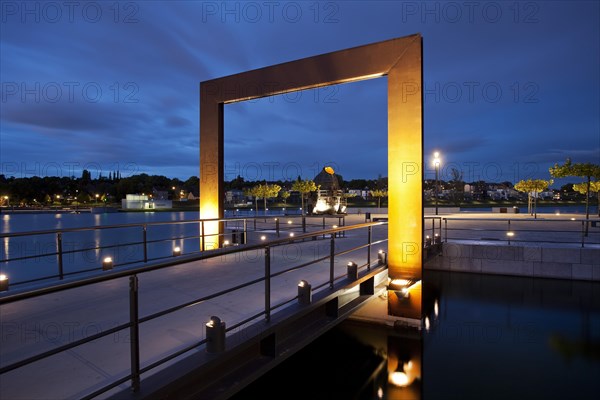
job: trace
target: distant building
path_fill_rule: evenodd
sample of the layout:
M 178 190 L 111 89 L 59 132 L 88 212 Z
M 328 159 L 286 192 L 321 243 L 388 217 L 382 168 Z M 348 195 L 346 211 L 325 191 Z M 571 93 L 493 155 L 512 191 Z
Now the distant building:
M 127 194 L 125 199 L 122 199 L 122 203 L 121 208 L 126 210 L 129 209 L 161 209 L 172 208 L 172 201 L 163 199 L 155 199 L 151 198 L 147 195 L 131 194 Z
M 246 196 L 244 194 L 243 190 L 236 189 L 232 189 L 225 192 L 225 201 L 227 204 L 236 205 L 246 204 L 247 202 Z

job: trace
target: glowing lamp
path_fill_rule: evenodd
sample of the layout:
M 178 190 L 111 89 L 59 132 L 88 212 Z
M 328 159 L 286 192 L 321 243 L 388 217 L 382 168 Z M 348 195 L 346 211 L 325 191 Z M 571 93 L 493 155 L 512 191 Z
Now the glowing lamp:
M 303 280 L 301 280 L 298 284 L 298 300 L 299 304 L 303 305 L 307 305 L 311 303 L 312 299 L 312 295 L 311 286 L 307 281 Z
M 387 252 L 386 254 L 383 250 L 379 250 L 378 253 L 378 265 L 382 266 L 387 264 Z
M 8 291 L 9 285 L 9 281 L 8 276 L 4 274 L 0 274 L 0 292 Z
M 348 262 L 347 267 L 347 277 L 351 280 L 357 280 L 358 278 L 358 266 L 356 263 L 352 262 Z
M 103 259 L 102 265 L 102 269 L 105 270 L 111 270 L 114 266 L 113 260 L 112 257 L 108 256 Z
M 174 257 L 177 256 L 181 255 L 181 248 L 178 246 L 177 246 L 173 248 L 173 252 L 172 253 Z
M 217 316 L 211 316 L 210 320 L 206 324 L 206 351 L 210 353 L 216 353 L 221 352 L 225 350 L 225 322 L 221 321 Z

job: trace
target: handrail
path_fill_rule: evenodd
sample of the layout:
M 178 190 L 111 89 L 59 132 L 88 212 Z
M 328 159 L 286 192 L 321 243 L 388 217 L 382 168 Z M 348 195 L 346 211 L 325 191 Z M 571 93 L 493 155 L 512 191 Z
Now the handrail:
M 583 249 L 586 244 L 600 244 L 600 229 L 594 230 L 588 227 L 600 226 L 600 219 L 572 218 L 567 219 L 561 218 L 555 218 L 545 219 L 532 217 L 530 218 L 481 218 L 443 217 L 444 229 L 444 242 L 448 242 L 448 240 L 457 241 L 485 240 L 485 238 L 461 237 L 451 236 L 451 232 L 487 232 L 491 233 L 504 232 L 508 235 L 504 238 L 486 238 L 491 240 L 503 241 L 510 245 L 512 243 L 541 243 L 564 244 L 580 244 Z M 486 227 L 456 227 L 448 226 L 452 221 L 481 223 L 482 222 L 495 222 L 500 224 L 499 227 L 494 228 Z M 544 224 L 559 223 L 565 224 L 574 229 L 556 229 L 550 230 L 541 228 L 521 227 L 516 227 L 522 223 L 534 223 L 540 226 Z M 531 239 L 515 237 L 516 233 L 537 233 L 551 233 L 563 236 L 562 237 L 551 239 L 541 239 L 538 237 Z M 577 240 L 567 240 L 565 237 L 572 238 L 575 233 L 577 236 Z M 593 240 L 597 236 L 598 240 Z
M 122 278 L 129 278 L 130 283 L 129 288 L 130 320 L 112 328 L 28 357 L 0 368 L 0 375 L 54 355 L 125 329 L 130 329 L 131 373 L 125 376 L 114 377 L 110 383 L 84 398 L 91 398 L 130 380 L 133 391 L 138 391 L 140 387 L 140 375 L 167 362 L 180 355 L 206 343 L 207 339 L 199 340 L 160 359 L 142 367 L 139 360 L 140 348 L 138 337 L 140 324 L 177 311 L 187 307 L 193 306 L 263 281 L 265 282 L 265 309 L 227 328 L 227 333 L 262 316 L 268 321 L 272 311 L 296 299 L 298 295 L 294 292 L 290 298 L 276 305 L 270 305 L 270 278 L 317 263 L 330 257 L 330 270 L 329 279 L 320 285 L 322 287 L 328 284 L 332 289 L 334 280 L 345 278 L 345 276 L 334 277 L 333 266 L 333 259 L 337 256 L 369 247 L 369 251 L 375 243 L 384 243 L 387 238 L 372 242 L 370 234 L 367 243 L 337 252 L 334 247 L 336 239 L 341 232 L 363 229 L 371 229 L 376 226 L 386 225 L 386 222 L 369 222 L 328 229 L 296 236 L 272 240 L 268 242 L 216 249 L 209 252 L 185 255 L 136 268 L 132 268 L 120 271 L 106 271 L 101 275 L 51 284 L 40 288 L 11 291 L 0 295 L 0 306 L 41 296 Z M 145 316 L 139 316 L 138 291 L 138 275 L 166 268 L 175 265 L 229 255 L 254 250 L 265 250 L 265 272 L 263 276 L 183 303 L 160 310 Z M 296 242 L 301 242 L 322 235 L 328 235 L 331 239 L 330 255 L 307 263 L 302 263 L 275 273 L 270 272 L 270 249 Z M 361 266 L 370 269 L 370 262 Z
M 106 272 L 101 275 L 50 285 L 45 287 L 31 290 L 25 289 L 19 292 L 7 292 L 10 294 L 0 295 L 0 305 L 10 302 L 33 297 L 37 295 L 48 294 L 64 290 L 107 281 L 113 279 L 135 275 L 153 271 L 167 267 L 195 261 L 200 261 L 215 257 L 260 249 L 262 249 L 268 246 L 272 247 L 304 240 L 314 237 L 373 226 L 386 225 L 386 222 L 369 222 L 342 227 L 332 228 L 322 231 L 303 234 L 297 236 L 272 240 L 266 243 L 248 244 L 241 246 L 234 246 L 216 249 L 203 253 L 195 253 L 187 255 L 183 255 L 153 264 L 120 271 L 116 271 Z
M 226 226 L 241 223 L 242 227 L 235 227 L 231 229 L 240 229 L 239 233 L 243 233 L 245 239 L 249 233 L 248 220 L 254 220 L 254 230 L 257 231 L 257 220 L 269 221 L 273 219 L 277 221 L 277 233 L 278 237 L 281 231 L 291 230 L 300 226 L 299 223 L 288 225 L 280 226 L 278 219 L 283 217 L 292 220 L 298 217 L 302 218 L 302 231 L 306 233 L 306 216 L 298 215 L 276 215 L 274 216 L 260 216 L 185 220 L 181 221 L 165 221 L 143 222 L 82 227 L 27 231 L 7 233 L 0 233 L 0 239 L 11 238 L 31 237 L 49 235 L 56 236 L 56 245 L 51 251 L 29 255 L 21 255 L 0 259 L 0 263 L 5 263 L 50 257 L 57 257 L 56 263 L 57 273 L 34 278 L 22 280 L 18 282 L 13 281 L 12 285 L 23 284 L 57 278 L 61 280 L 70 275 L 77 275 L 103 269 L 99 262 L 94 268 L 80 269 L 76 271 L 64 272 L 64 256 L 68 255 L 85 254 L 86 252 L 126 248 L 133 246 L 142 246 L 143 256 L 138 259 L 117 264 L 115 266 L 144 263 L 157 260 L 169 258 L 171 255 L 148 258 L 148 245 L 175 241 L 180 240 L 201 239 L 203 245 L 198 251 L 213 251 L 204 248 L 205 238 L 212 236 L 225 237 L 229 233 L 213 234 L 204 234 L 204 224 L 212 222 L 222 223 Z M 140 239 L 116 244 L 102 244 L 97 246 L 69 249 L 64 248 L 64 235 L 69 233 L 104 231 L 114 229 L 131 229 L 138 228 L 142 230 L 142 235 Z M 148 239 L 148 228 L 159 226 L 179 226 L 198 223 L 198 231 L 192 235 L 185 234 L 172 237 Z M 322 224 L 307 224 L 312 227 L 320 227 Z M 335 216 L 342 220 L 345 216 Z M 323 217 L 323 227 L 325 227 L 324 221 L 326 217 Z M 242 239 L 242 244 L 246 244 Z

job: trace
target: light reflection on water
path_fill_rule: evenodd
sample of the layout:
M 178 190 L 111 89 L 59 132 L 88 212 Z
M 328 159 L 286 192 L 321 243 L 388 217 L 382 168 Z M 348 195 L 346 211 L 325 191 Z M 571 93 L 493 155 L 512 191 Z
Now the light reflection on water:
M 174 211 L 172 212 L 145 212 L 71 213 L 19 213 L 2 215 L 2 232 L 10 233 L 129 224 L 141 224 L 159 222 L 173 222 L 190 221 L 189 223 L 168 225 L 149 225 L 147 229 L 147 256 L 149 260 L 171 256 L 173 247 L 178 246 L 186 253 L 199 251 L 200 224 L 191 221 L 199 219 L 199 211 Z M 82 271 L 99 269 L 103 258 L 111 255 L 116 265 L 127 265 L 142 262 L 144 258 L 143 237 L 143 227 L 137 226 L 128 228 L 67 232 L 62 233 L 63 270 L 66 274 Z M 57 246 L 58 238 L 53 234 L 36 236 L 5 238 L 0 250 L 0 259 L 30 257 L 0 265 L 0 272 L 10 276 L 11 285 L 44 277 L 57 277 L 59 273 L 58 265 Z M 255 212 L 240 210 L 231 210 L 226 213 L 226 217 L 253 217 Z M 242 229 L 243 222 L 232 222 L 232 229 Z M 269 210 L 267 215 L 281 215 L 283 210 Z M 101 246 L 112 246 L 109 248 L 97 249 Z
M 600 283 L 539 278 L 529 278 L 432 271 L 424 271 L 423 316 L 430 319 L 430 329 L 422 334 L 401 326 L 389 327 L 346 320 L 237 395 L 239 399 L 266 392 L 275 378 L 284 387 L 294 387 L 295 398 L 414 399 L 438 400 L 461 399 L 596 399 L 600 389 Z M 367 364 L 376 355 L 387 355 L 387 370 L 378 374 L 373 370 L 361 373 L 355 365 Z M 398 387 L 390 382 L 391 374 L 399 371 L 405 374 L 399 375 L 404 384 Z M 334 388 L 325 391 L 311 382 L 321 382 L 323 375 Z M 362 388 L 349 393 L 351 387 Z M 336 392 L 339 397 L 327 397 Z M 364 346 L 372 350 L 365 353 Z

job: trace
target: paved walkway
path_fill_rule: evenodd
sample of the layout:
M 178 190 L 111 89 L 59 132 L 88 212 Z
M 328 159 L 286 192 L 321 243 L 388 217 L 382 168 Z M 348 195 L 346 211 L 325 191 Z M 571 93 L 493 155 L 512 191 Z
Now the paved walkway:
M 1 334 L 0 367 L 63 345 L 110 329 L 129 321 L 128 278 L 122 278 L 111 281 L 0 306 Z M 23 399 L 32 400 L 77 399 L 129 373 L 130 367 L 130 339 L 128 330 L 121 330 L 102 338 L 0 376 L 0 399 Z M 141 317 L 262 277 L 264 273 L 264 254 L 260 251 L 250 251 L 171 267 L 139 275 L 139 304 Z M 205 323 L 215 314 L 231 326 L 264 309 L 264 285 L 261 281 L 236 293 L 205 301 L 142 324 L 140 329 L 141 365 L 145 366 L 205 338 Z M 458 238 L 482 241 L 493 234 L 499 236 L 490 242 L 498 243 L 506 237 L 507 222 L 498 219 L 511 218 L 511 228 L 520 239 L 533 241 L 549 239 L 575 241 L 580 240 L 581 215 L 539 215 L 536 222 L 527 215 L 461 213 L 440 215 L 449 219 L 449 228 L 466 229 L 454 231 Z M 329 241 L 320 239 L 288 244 L 272 249 L 271 270 L 275 272 L 329 255 Z M 324 260 L 304 269 L 280 275 L 272 281 L 271 305 L 296 297 L 298 280 L 307 280 L 315 287 L 329 279 L 329 260 Z M 336 240 L 336 252 L 366 243 L 367 231 L 352 230 Z M 361 265 L 366 262 L 366 249 L 335 258 L 335 276 L 345 276 L 347 261 L 354 261 Z M 260 236 L 277 237 L 273 228 L 264 227 L 264 232 L 249 233 L 249 242 L 261 241 Z M 387 229 L 383 226 L 374 228 L 373 240 L 387 239 Z M 366 216 L 353 214 L 346 217 L 346 225 L 364 222 Z M 127 383 L 120 386 L 115 392 L 128 388 Z M 372 261 L 376 262 L 376 251 L 372 251 Z M 484 225 L 480 218 L 492 219 Z M 372 213 L 371 218 L 386 216 Z M 600 234 L 590 235 L 590 241 Z
M 0 307 L 1 333 L 0 366 L 4 366 L 54 348 L 113 328 L 129 321 L 129 278 L 119 279 L 4 305 Z M 0 376 L 0 399 L 45 399 L 77 399 L 130 373 L 130 343 L 129 330 L 121 330 L 102 338 L 7 373 Z M 139 315 L 143 317 L 264 276 L 264 253 L 260 251 L 249 251 L 202 261 L 183 264 L 148 273 L 139 274 Z M 220 317 L 230 327 L 264 310 L 264 283 L 260 282 L 233 293 L 205 301 L 141 324 L 140 331 L 141 364 L 142 368 L 178 350 L 194 344 L 205 338 L 205 323 L 214 315 Z M 329 255 L 330 241 L 320 239 L 303 241 L 275 247 L 271 251 L 271 269 L 273 273 Z M 271 281 L 271 304 L 276 305 L 297 296 L 297 284 L 302 279 L 307 280 L 315 288 L 329 279 L 329 260 L 324 260 L 301 270 L 282 274 Z M 336 239 L 336 253 L 366 243 L 367 229 L 347 231 L 344 236 Z M 335 276 L 346 276 L 348 260 L 361 265 L 366 262 L 366 248 L 335 258 Z M 373 240 L 388 238 L 386 226 L 373 227 Z M 377 262 L 376 249 L 388 247 L 384 244 L 373 250 L 372 261 Z M 127 382 L 108 394 L 129 388 Z M 260 240 L 257 232 L 249 237 L 249 241 Z M 160 369 L 158 368 L 147 373 L 142 379 Z M 273 232 L 264 233 L 273 236 Z

